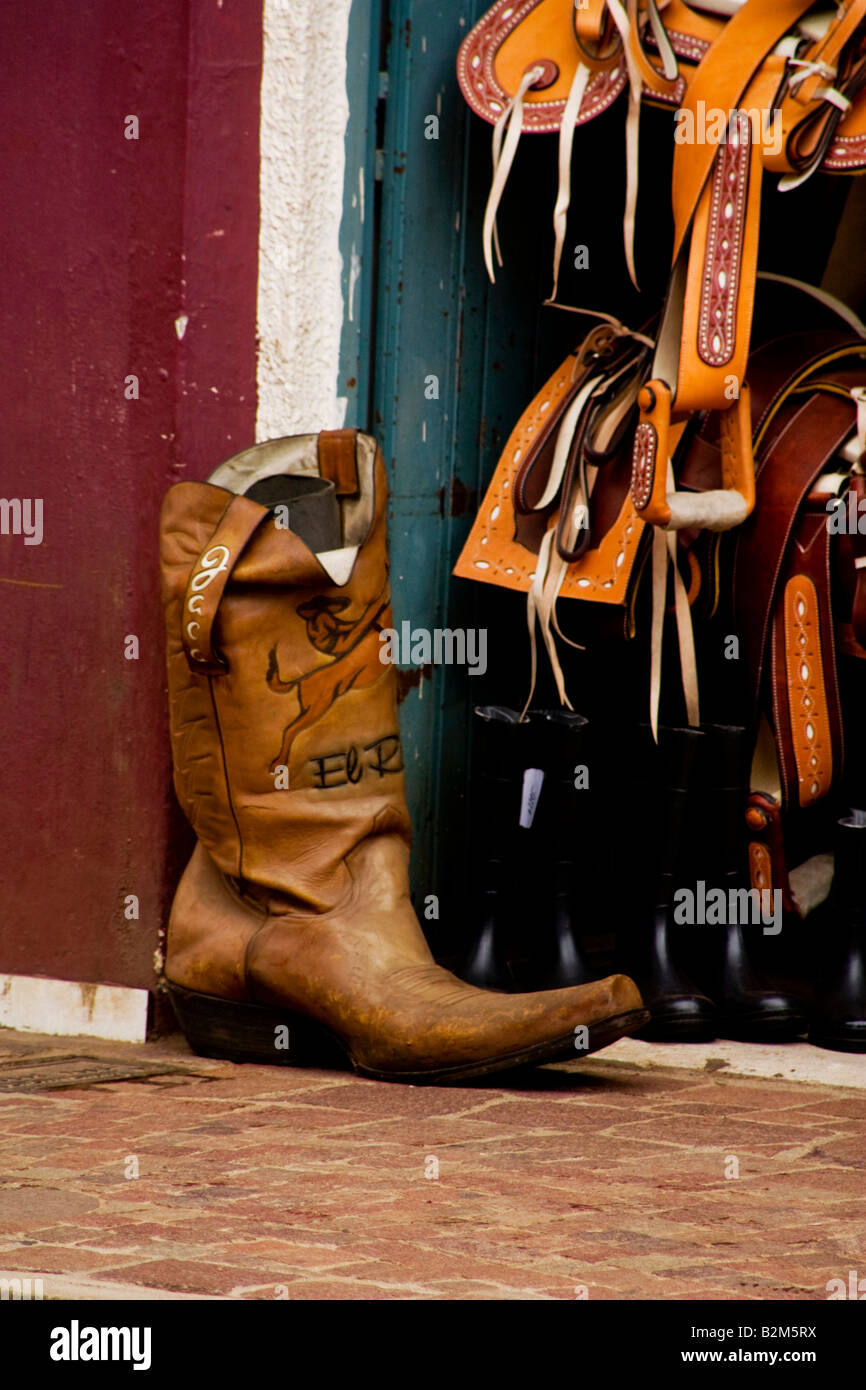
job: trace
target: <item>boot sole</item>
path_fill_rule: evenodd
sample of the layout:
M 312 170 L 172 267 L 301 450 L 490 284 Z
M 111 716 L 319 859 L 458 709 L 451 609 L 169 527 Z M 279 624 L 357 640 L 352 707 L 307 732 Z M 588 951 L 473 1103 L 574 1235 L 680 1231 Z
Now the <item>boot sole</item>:
M 705 1043 L 715 1041 L 719 1036 L 719 1024 L 717 1019 L 689 1017 L 652 1012 L 648 1024 L 640 1030 L 639 1036 L 642 1041 L 653 1043 Z
M 331 1033 L 302 1015 L 257 1004 L 230 1000 L 193 991 L 166 981 L 167 992 L 179 1025 L 190 1047 L 197 1055 L 234 1062 L 301 1067 L 323 1065 L 345 1069 L 350 1059 Z
M 641 1028 L 649 1019 L 647 1010 L 634 1010 L 587 1025 L 587 1046 L 576 1052 L 574 1033 L 491 1059 L 448 1067 L 418 1071 L 381 1071 L 357 1062 L 332 1033 L 303 1015 L 256 1004 L 232 1001 L 196 992 L 166 981 L 167 991 L 180 1027 L 191 1049 L 198 1055 L 238 1063 L 345 1069 L 350 1066 L 360 1075 L 371 1079 L 419 1085 L 470 1079 L 521 1066 L 586 1056 Z
M 794 1041 L 807 1032 L 807 1021 L 804 1016 L 791 1014 L 785 1018 L 730 1022 L 722 1020 L 718 1036 L 722 1039 L 737 1041 L 760 1043 L 769 1043 Z
M 866 1054 L 866 1038 L 861 1037 L 856 1038 L 820 1033 L 809 1033 L 808 1042 L 812 1045 L 826 1050 L 859 1055 Z
M 462 1081 L 524 1066 L 569 1059 L 578 1060 L 609 1045 L 643 1026 L 649 1016 L 647 1010 L 633 1010 L 587 1026 L 588 1044 L 576 1051 L 574 1033 L 485 1061 L 420 1072 L 391 1072 L 375 1070 L 353 1062 L 355 1069 L 359 1074 L 376 1080 L 395 1081 L 416 1085 L 433 1084 L 446 1084 L 452 1081 Z

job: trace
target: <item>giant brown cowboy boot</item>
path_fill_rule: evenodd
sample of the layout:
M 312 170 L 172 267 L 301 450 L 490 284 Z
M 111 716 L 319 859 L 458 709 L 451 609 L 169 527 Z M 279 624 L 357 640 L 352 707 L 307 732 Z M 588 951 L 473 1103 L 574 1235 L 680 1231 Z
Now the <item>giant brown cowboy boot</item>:
M 365 435 L 344 431 L 277 440 L 248 450 L 219 467 L 208 484 L 182 482 L 170 491 L 163 507 L 161 551 L 176 792 L 200 840 L 176 894 L 169 927 L 165 978 L 180 1022 L 194 1050 L 240 1061 L 326 1061 L 336 1042 L 358 1071 L 373 1078 L 411 1082 L 444 1082 L 596 1050 L 646 1021 L 637 987 L 621 974 L 583 987 L 514 996 L 478 990 L 436 965 L 411 907 L 408 886 L 409 823 L 405 801 L 393 669 L 382 661 L 381 631 L 391 625 L 386 549 L 384 464 L 374 441 Z M 315 555 L 291 529 L 293 502 L 280 503 L 282 476 L 289 500 L 298 475 L 332 482 L 342 515 L 340 543 Z

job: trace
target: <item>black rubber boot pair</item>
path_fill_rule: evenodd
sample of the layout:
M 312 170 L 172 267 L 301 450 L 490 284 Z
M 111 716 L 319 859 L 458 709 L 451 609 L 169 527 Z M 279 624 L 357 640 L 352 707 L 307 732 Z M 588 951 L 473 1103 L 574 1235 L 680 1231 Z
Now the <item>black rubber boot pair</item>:
M 590 982 L 604 972 L 593 971 L 582 947 L 579 920 L 581 853 L 590 816 L 588 761 L 588 721 L 580 715 L 562 710 L 533 711 L 523 720 L 518 712 L 501 706 L 485 706 L 474 709 L 473 783 L 470 803 L 475 881 L 473 898 L 474 928 L 457 973 L 466 981 L 482 988 L 506 991 L 565 987 Z M 520 959 L 516 973 L 511 962 L 512 953 Z
M 822 938 L 821 961 L 817 973 L 815 996 L 808 1041 L 829 1050 L 859 1053 L 866 1053 L 866 893 L 860 877 L 866 865 L 866 812 L 856 811 L 838 822 L 836 830 L 834 883 L 826 914 L 827 929 Z
M 642 729 L 635 764 L 637 798 L 633 851 L 630 856 L 644 888 L 622 935 L 622 953 L 653 1017 L 640 1036 L 653 1041 L 708 1041 L 718 1037 L 756 1041 L 779 1041 L 797 1037 L 807 1027 L 803 1009 L 795 998 L 765 982 L 756 961 L 761 936 L 778 940 L 782 920 L 780 903 L 747 892 L 745 815 L 751 747 L 747 731 L 737 726 L 707 725 L 697 728 L 661 728 L 657 747 L 647 729 Z

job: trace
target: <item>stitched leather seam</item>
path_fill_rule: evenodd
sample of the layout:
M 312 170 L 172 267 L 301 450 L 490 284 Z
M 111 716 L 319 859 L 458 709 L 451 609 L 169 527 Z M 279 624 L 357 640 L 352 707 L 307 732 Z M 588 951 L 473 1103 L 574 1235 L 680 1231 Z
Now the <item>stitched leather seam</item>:
M 787 583 L 784 598 L 786 670 L 790 725 L 799 786 L 799 804 L 805 807 L 827 793 L 833 781 L 832 743 L 823 670 L 819 610 L 815 585 L 807 575 L 797 575 Z
M 750 153 L 749 118 L 744 112 L 737 116 L 738 143 L 734 145 L 728 138 L 721 147 L 714 170 L 698 324 L 698 353 L 707 366 L 718 367 L 729 362 L 734 354 L 736 338 L 736 313 L 741 267 L 741 253 L 744 236 Z
M 476 113 L 488 120 L 497 117 L 508 103 L 509 97 L 495 76 L 494 63 L 499 49 L 506 38 L 538 4 L 540 0 L 528 0 L 515 6 L 507 19 L 500 21 L 498 12 L 508 5 L 509 0 L 500 0 L 469 34 L 459 50 L 457 68 L 459 82 L 467 102 Z M 625 87 L 627 76 L 623 63 L 615 78 L 611 75 L 614 70 L 604 71 L 593 76 L 588 84 L 578 119 L 579 125 L 600 114 L 609 107 Z M 523 123 L 525 131 L 550 132 L 559 130 L 565 98 L 549 101 L 527 101 L 524 107 Z
M 226 790 L 227 803 L 229 807 L 236 830 L 238 845 L 238 868 L 236 877 L 243 880 L 243 852 L 241 832 L 234 805 L 228 771 L 226 751 L 214 691 L 214 677 L 208 677 L 208 685 L 218 740 L 219 740 Z
M 646 507 L 651 497 L 654 483 L 658 437 L 655 427 L 651 422 L 643 421 L 637 427 L 634 440 L 632 469 L 631 490 L 635 507 L 639 512 Z
M 773 616 L 777 600 L 777 591 L 788 546 L 803 501 L 814 483 L 814 479 L 822 470 L 828 458 L 832 456 L 838 446 L 836 443 L 816 465 L 811 480 L 801 493 L 796 506 L 791 512 L 782 543 L 778 550 L 766 612 L 763 619 L 760 644 L 758 649 L 755 689 L 759 691 L 764 669 L 769 634 L 772 630 Z M 802 417 L 809 409 L 811 400 L 805 403 L 787 423 L 773 446 L 775 452 L 786 438 L 802 425 Z M 738 580 L 739 552 L 738 546 L 734 564 L 734 588 L 736 592 Z M 774 688 L 776 683 L 775 656 L 771 655 L 771 678 Z M 758 523 L 753 513 L 753 525 Z M 790 789 L 785 787 L 786 798 Z
M 772 860 L 767 846 L 759 841 L 750 841 L 748 851 L 751 887 L 759 891 L 772 889 Z
M 816 371 L 835 362 L 851 356 L 866 356 L 866 343 L 855 340 L 825 354 L 819 354 L 804 367 L 795 372 L 779 389 L 777 393 L 767 405 L 753 430 L 754 449 L 757 451 L 769 426 L 790 395 Z
M 840 136 L 837 132 L 833 147 L 823 160 L 822 168 L 835 170 L 853 168 L 860 168 L 866 165 L 866 134 L 854 136 Z

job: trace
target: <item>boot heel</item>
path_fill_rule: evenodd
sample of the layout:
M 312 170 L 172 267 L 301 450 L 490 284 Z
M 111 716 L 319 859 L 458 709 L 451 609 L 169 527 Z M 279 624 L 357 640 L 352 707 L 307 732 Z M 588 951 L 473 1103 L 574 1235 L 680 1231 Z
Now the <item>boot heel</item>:
M 257 1004 L 232 1001 L 189 990 L 167 981 L 167 991 L 180 1027 L 191 1049 L 198 1055 L 240 1063 L 298 1066 L 319 1066 L 345 1069 L 350 1063 L 334 1037 L 323 1028 L 302 1015 Z

